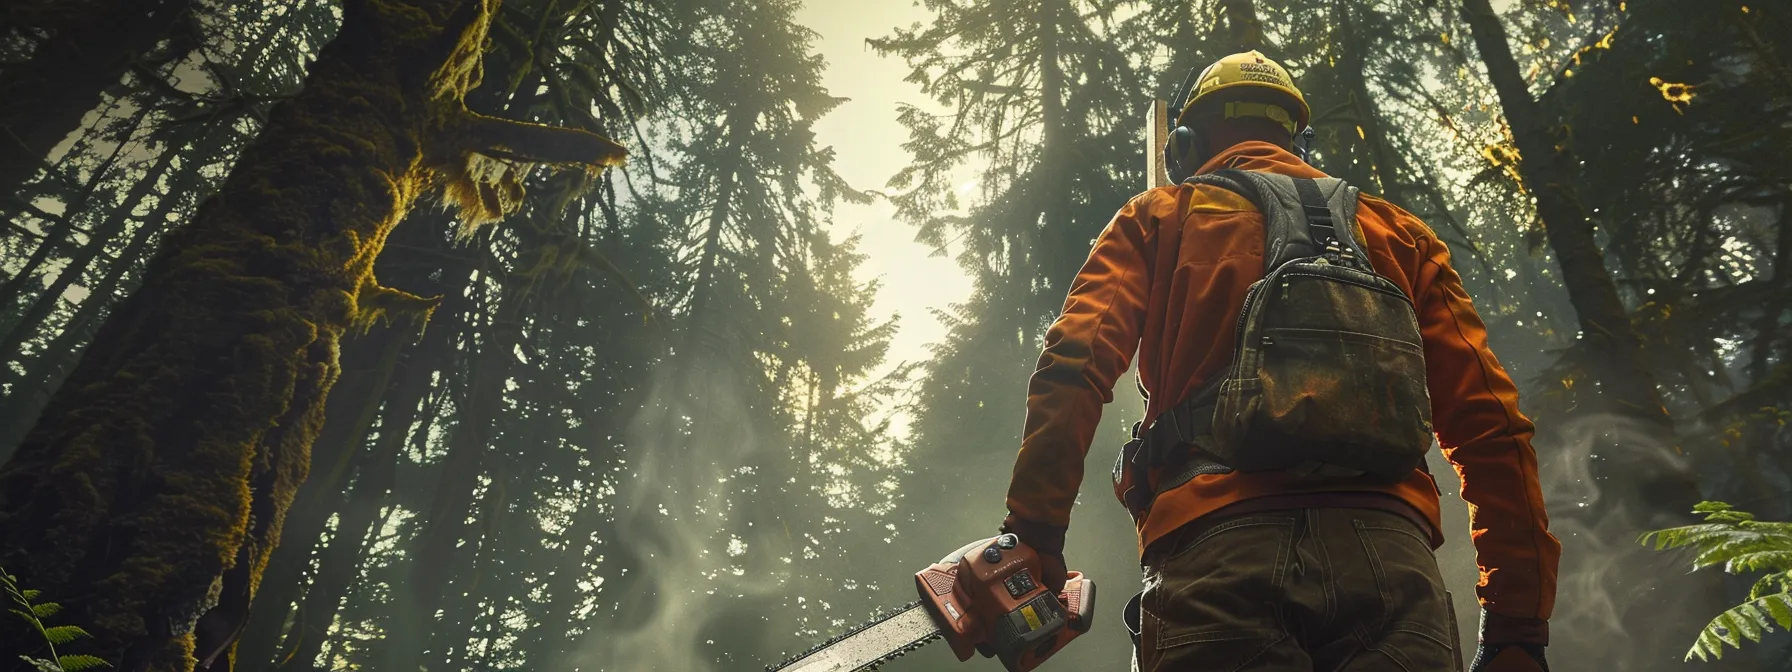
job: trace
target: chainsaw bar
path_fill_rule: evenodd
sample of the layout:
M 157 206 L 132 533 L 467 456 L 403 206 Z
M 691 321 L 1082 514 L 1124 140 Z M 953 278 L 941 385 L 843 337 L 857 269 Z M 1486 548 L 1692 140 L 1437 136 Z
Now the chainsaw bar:
M 925 645 L 942 636 L 927 609 L 917 600 L 871 620 L 804 652 L 766 668 L 766 672 L 868 672 Z

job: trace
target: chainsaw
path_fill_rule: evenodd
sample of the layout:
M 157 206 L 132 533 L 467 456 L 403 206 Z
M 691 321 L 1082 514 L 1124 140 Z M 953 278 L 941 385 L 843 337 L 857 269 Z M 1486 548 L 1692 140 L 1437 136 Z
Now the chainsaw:
M 1009 672 L 1031 671 L 1092 626 L 1096 585 L 1078 572 L 1068 572 L 1064 592 L 1055 595 L 1039 582 L 1042 575 L 1038 555 L 1010 533 L 968 544 L 914 575 L 920 598 L 844 633 L 812 649 L 765 669 L 770 672 L 866 672 L 942 637 L 962 663 L 975 653 L 998 658 Z

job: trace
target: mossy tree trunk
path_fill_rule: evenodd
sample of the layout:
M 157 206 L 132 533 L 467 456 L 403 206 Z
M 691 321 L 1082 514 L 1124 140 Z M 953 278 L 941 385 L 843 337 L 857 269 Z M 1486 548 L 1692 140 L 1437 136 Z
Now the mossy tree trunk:
M 116 256 L 110 262 L 100 280 L 88 286 L 89 292 L 54 336 L 27 360 L 21 360 L 25 372 L 15 376 L 10 369 L 0 371 L 0 382 L 11 382 L 10 392 L 0 401 L 0 464 L 10 458 L 81 352 L 81 346 L 92 337 L 100 312 L 112 305 L 127 272 L 135 268 L 178 209 L 193 205 L 187 192 L 199 185 L 202 163 L 186 161 L 168 181 L 168 186 Z M 19 354 L 19 346 L 56 304 L 69 284 L 83 274 L 114 235 L 122 231 L 125 223 L 166 172 L 179 147 L 170 146 L 104 224 L 88 232 L 89 241 L 59 273 L 56 280 L 35 299 L 20 322 L 0 331 L 7 345 L 0 348 L 0 353 Z M 196 154 L 216 150 L 218 143 L 203 143 Z
M 311 473 L 295 496 L 280 545 L 270 559 L 248 625 L 238 649 L 239 660 L 258 666 L 272 661 L 293 605 L 322 580 L 341 580 L 337 577 L 313 575 L 307 582 L 314 550 L 321 554 L 320 538 L 333 514 L 344 517 L 330 546 L 338 545 L 350 515 L 347 491 L 351 475 L 357 483 L 366 475 L 372 457 L 366 444 L 376 418 L 380 418 L 378 443 L 384 445 L 392 435 L 405 370 L 421 369 L 425 378 L 436 369 L 434 362 L 449 355 L 441 348 L 425 352 L 426 345 L 450 336 L 435 333 L 439 319 L 431 321 L 425 344 L 418 344 L 416 330 L 400 324 L 358 337 L 342 348 L 342 373 L 327 404 L 325 424 L 313 448 Z M 396 285 L 446 296 L 445 305 L 452 305 L 466 285 L 469 259 L 458 268 L 445 268 L 466 257 L 467 251 L 449 252 L 446 231 L 453 219 L 447 212 L 416 212 L 395 230 L 392 244 L 377 264 L 383 278 Z M 426 357 L 429 365 L 406 365 L 400 361 Z M 439 280 L 429 278 L 437 270 L 442 271 Z M 411 423 L 407 414 L 402 427 Z
M 310 473 L 294 497 L 282 533 L 282 544 L 271 554 L 236 654 L 251 666 L 269 663 L 291 605 L 306 589 L 301 577 L 309 568 L 312 550 L 331 516 L 339 509 L 341 488 L 350 475 L 348 466 L 357 455 L 372 426 L 405 344 L 415 337 L 415 329 L 395 325 L 352 340 L 343 346 L 340 359 L 342 371 L 327 401 L 324 424 L 313 447 Z
M 603 166 L 621 159 L 621 149 L 600 136 L 488 118 L 468 112 L 460 99 L 479 79 L 479 55 L 497 0 L 349 0 L 340 36 L 320 54 L 302 94 L 273 112 L 258 142 L 247 151 L 219 194 L 205 202 L 189 226 L 172 233 L 138 291 L 117 309 L 11 461 L 0 469 L 0 564 L 67 610 L 59 617 L 84 626 L 95 637 L 64 648 L 100 656 L 120 671 L 224 669 L 297 485 L 307 474 L 310 445 L 321 427 L 324 397 L 337 375 L 337 340 L 354 324 L 405 311 L 424 316 L 433 302 L 378 287 L 370 271 L 388 233 L 427 186 L 444 176 L 472 222 L 498 218 L 514 201 L 514 186 L 473 183 L 468 162 L 500 160 Z M 0 651 L 35 651 L 38 643 L 16 630 L 0 631 Z M 0 669 L 22 668 L 23 662 L 9 656 Z

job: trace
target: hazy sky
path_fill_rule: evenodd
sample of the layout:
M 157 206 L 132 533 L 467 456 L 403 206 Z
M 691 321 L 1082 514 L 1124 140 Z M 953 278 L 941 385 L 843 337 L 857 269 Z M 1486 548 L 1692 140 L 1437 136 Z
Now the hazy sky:
M 896 121 L 897 103 L 931 104 L 917 86 L 903 81 L 909 70 L 900 58 L 879 56 L 864 40 L 888 35 L 892 28 L 926 20 L 929 13 L 909 2 L 847 2 L 840 0 L 811 0 L 798 15 L 798 20 L 821 35 L 815 46 L 828 62 L 824 83 L 834 96 L 851 98 L 815 125 L 819 144 L 836 149 L 835 169 L 856 189 L 883 189 L 887 180 L 908 163 L 909 155 L 900 147 L 908 135 Z M 862 236 L 860 249 L 870 257 L 860 270 L 862 279 L 878 278 L 882 284 L 874 307 L 880 315 L 901 314 L 901 323 L 890 352 L 892 361 L 919 361 L 927 356 L 925 345 L 943 339 L 944 329 L 928 310 L 967 299 L 971 284 L 952 258 L 930 255 L 932 249 L 914 242 L 915 227 L 894 219 L 894 207 L 880 200 L 870 205 L 841 204 L 835 212 L 835 228 L 842 236 L 855 232 Z

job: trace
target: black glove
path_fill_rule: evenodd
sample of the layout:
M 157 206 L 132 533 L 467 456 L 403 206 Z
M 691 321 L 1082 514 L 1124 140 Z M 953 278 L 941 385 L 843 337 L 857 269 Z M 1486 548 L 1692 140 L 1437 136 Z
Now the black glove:
M 1063 555 L 1066 528 L 1022 519 L 1011 514 L 1006 517 L 1001 527 L 1001 532 L 1015 534 L 1021 542 L 1036 552 L 1041 560 L 1042 584 L 1054 593 L 1062 593 L 1067 580 L 1067 567 Z
M 1482 642 L 1469 672 L 1550 672 L 1544 653 L 1545 646 L 1540 644 L 1491 644 Z
M 1549 640 L 1548 622 L 1544 619 L 1509 616 L 1485 610 L 1481 614 L 1479 639 L 1480 645 L 1469 672 L 1549 672 L 1544 652 Z

